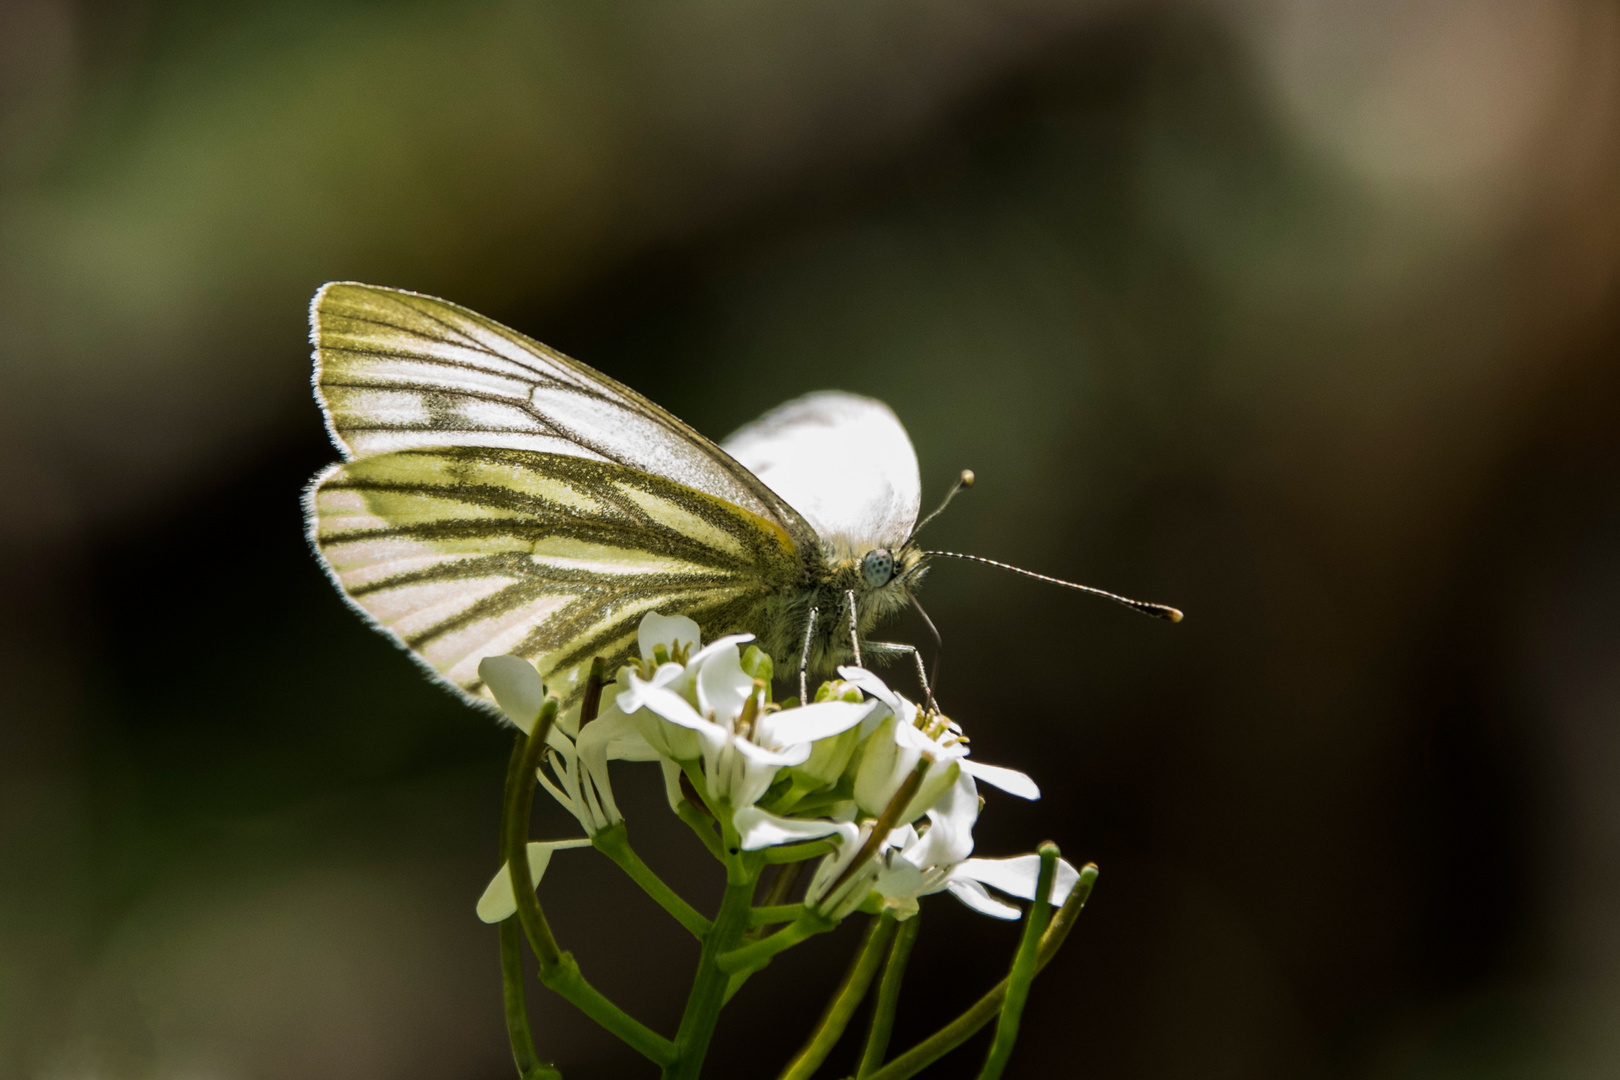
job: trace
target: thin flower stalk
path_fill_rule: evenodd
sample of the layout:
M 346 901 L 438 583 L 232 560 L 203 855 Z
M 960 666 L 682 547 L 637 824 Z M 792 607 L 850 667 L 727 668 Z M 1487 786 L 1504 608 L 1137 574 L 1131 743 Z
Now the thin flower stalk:
M 893 917 L 885 913 L 870 920 L 850 967 L 807 1042 L 780 1075 L 780 1080 L 809 1080 L 824 1061 L 844 1032 L 855 1011 L 865 996 L 876 973 L 883 961 L 884 953 L 895 926 Z
M 534 1046 L 523 983 L 522 950 L 523 931 L 516 919 L 508 918 L 499 924 L 500 950 L 505 1018 L 514 1061 L 521 1080 L 562 1080 L 561 1073 L 553 1066 L 542 1061 Z M 515 787 L 524 765 L 526 743 L 520 741 L 515 744 L 510 758 L 505 791 L 510 792 Z M 507 849 L 512 822 L 503 818 L 502 849 Z
M 552 1065 L 541 1061 L 534 1047 L 523 986 L 522 953 L 522 931 L 516 919 L 507 919 L 500 924 L 501 963 L 506 1024 L 514 1061 L 521 1080 L 562 1080 L 562 1074 Z
M 982 997 L 943 1027 L 867 1076 L 862 1080 L 907 1080 L 967 1041 L 999 1015 L 1010 985 L 1010 977 L 1005 977 Z M 1078 882 L 1043 934 L 1037 951 L 1035 968 L 1037 974 L 1054 958 L 1072 929 L 1094 886 L 1098 873 L 1095 864 L 1088 864 L 1081 869 Z
M 1008 987 L 999 1016 L 995 1035 L 985 1063 L 979 1075 L 979 1080 L 999 1080 L 1010 1058 L 1018 1034 L 1022 1014 L 1035 973 L 1040 940 L 1050 920 L 1052 911 L 1051 896 L 1058 859 L 1058 847 L 1048 841 L 1039 848 L 1040 866 L 1035 896 L 1027 918 L 1021 942 L 1008 977 Z
M 626 827 L 622 823 L 597 833 L 592 839 L 593 846 L 607 856 L 656 902 L 695 937 L 701 941 L 710 929 L 711 923 L 652 871 L 631 848 Z
M 527 856 L 526 825 L 531 815 L 536 765 L 559 706 L 556 697 L 547 698 L 524 745 L 521 765 L 506 804 L 507 860 L 517 907 L 517 916 L 540 966 L 540 981 L 629 1045 L 662 1067 L 674 1059 L 675 1049 L 671 1042 L 637 1022 L 588 983 L 571 955 L 560 950 L 535 893 Z
M 860 1063 L 857 1070 L 857 1080 L 862 1080 L 882 1065 L 890 1040 L 905 970 L 920 929 L 920 918 L 915 916 L 898 924 L 882 974 Z
M 729 974 L 762 969 L 777 954 L 820 934 L 836 928 L 837 922 L 811 911 L 802 909 L 797 917 L 785 928 L 760 940 L 720 954 L 716 961 L 721 970 Z

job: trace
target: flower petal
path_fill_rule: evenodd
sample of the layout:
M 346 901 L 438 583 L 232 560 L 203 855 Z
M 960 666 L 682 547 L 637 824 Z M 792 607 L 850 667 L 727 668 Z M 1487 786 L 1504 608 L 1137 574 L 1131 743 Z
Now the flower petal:
M 1019 918 L 1022 913 L 1020 909 L 995 899 L 977 882 L 971 879 L 952 879 L 946 884 L 946 888 L 963 903 L 981 913 L 997 918 L 1011 920 Z
M 926 886 L 927 879 L 921 870 L 903 858 L 890 860 L 879 873 L 873 887 L 886 898 L 896 899 L 905 898 L 914 898 L 922 893 Z
M 705 659 L 698 670 L 697 685 L 698 708 L 700 712 L 729 727 L 731 721 L 739 715 L 746 700 L 753 691 L 753 679 L 742 670 L 737 649 L 732 647 L 717 652 Z
M 734 737 L 730 747 L 746 760 L 749 766 L 776 769 L 785 766 L 792 766 L 801 764 L 809 757 L 810 747 L 807 743 L 791 744 L 783 749 L 774 749 L 761 746 L 739 737 Z
M 875 673 L 863 668 L 844 666 L 838 669 L 839 674 L 847 681 L 888 706 L 891 711 L 909 723 L 915 714 L 915 706 L 898 694 L 893 691 Z
M 964 861 L 952 871 L 952 879 L 973 879 L 993 887 L 1002 892 L 1027 900 L 1033 900 L 1038 880 L 1040 859 L 1038 855 L 1030 854 L 997 859 L 975 858 Z M 1068 897 L 1079 877 L 1079 872 L 1066 860 L 1059 858 L 1055 872 L 1051 900 L 1052 904 L 1062 904 Z
M 787 710 L 761 717 L 758 726 L 762 741 L 781 746 L 796 743 L 809 743 L 838 735 L 859 724 L 875 706 L 871 702 L 853 703 L 833 700 Z
M 726 775 L 710 794 L 727 797 L 735 808 L 750 806 L 765 794 L 782 768 L 802 764 L 809 756 L 811 746 L 807 743 L 795 744 L 780 751 L 764 748 L 740 737 L 732 737 L 721 759 Z
M 971 855 L 974 848 L 973 827 L 978 818 L 979 800 L 972 778 L 960 772 L 954 784 L 936 804 L 926 812 L 931 826 L 916 843 L 908 846 L 903 858 L 919 867 L 950 867 Z
M 984 764 L 965 759 L 961 763 L 963 769 L 976 779 L 1014 795 L 1029 800 L 1039 800 L 1040 790 L 1034 781 L 1026 774 L 1020 771 L 1008 768 Z
M 694 707 L 678 694 L 666 688 L 643 683 L 632 673 L 632 687 L 627 693 L 633 697 L 637 709 L 645 708 L 667 721 L 699 732 L 718 728 L 715 724 L 704 718 Z
M 578 753 L 595 772 L 605 767 L 606 760 L 643 761 L 659 760 L 660 755 L 646 740 L 635 720 L 614 708 L 583 728 L 577 743 Z
M 650 612 L 643 617 L 638 630 L 638 646 L 643 659 L 652 659 L 655 646 L 660 645 L 667 647 L 673 644 L 695 649 L 701 641 L 701 632 L 695 621 L 683 615 L 666 616 L 655 612 Z
M 914 821 L 948 797 L 953 790 L 966 785 L 971 793 L 970 798 L 974 808 L 974 821 L 977 815 L 977 791 L 971 787 L 972 779 L 961 772 L 958 759 L 935 760 L 924 776 L 923 782 L 911 804 L 903 811 L 900 820 L 905 821 Z
M 802 819 L 783 817 L 771 814 L 755 806 L 749 806 L 737 811 L 733 816 L 733 823 L 741 838 L 741 848 L 750 851 L 781 844 L 806 841 L 851 831 L 847 824 L 818 819 Z
M 516 902 L 508 864 L 504 863 L 487 887 L 476 906 L 478 917 L 486 923 L 498 923 L 516 913 Z M 545 873 L 552 853 L 557 850 L 590 846 L 591 840 L 582 838 L 574 840 L 528 843 L 526 848 L 531 880 L 537 885 Z
M 880 814 L 918 759 L 917 750 L 903 755 L 895 737 L 896 721 L 892 716 L 885 719 L 866 741 L 859 753 L 854 782 L 854 796 L 861 809 L 874 817 Z
M 507 717 L 527 734 L 532 728 L 544 702 L 546 693 L 543 681 L 533 664 L 517 655 L 488 656 L 479 663 L 478 672 Z
M 724 650 L 753 640 L 755 635 L 745 633 L 725 636 L 712 642 L 688 658 L 688 667 L 695 668 L 699 667 L 713 656 Z

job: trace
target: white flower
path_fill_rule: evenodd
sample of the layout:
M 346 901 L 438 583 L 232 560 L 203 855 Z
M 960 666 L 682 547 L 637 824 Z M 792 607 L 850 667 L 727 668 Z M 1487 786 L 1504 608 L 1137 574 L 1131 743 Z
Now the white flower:
M 744 847 L 750 850 L 791 839 L 828 835 L 832 823 L 798 823 L 769 815 L 755 807 L 782 769 L 807 762 L 816 741 L 836 737 L 856 726 L 873 710 L 868 702 L 829 701 L 787 710 L 769 708 L 766 691 L 742 668 L 737 645 L 748 637 L 723 638 L 692 656 L 683 672 L 690 695 L 677 692 L 678 680 L 661 665 L 650 680 L 627 668 L 628 686 L 620 692 L 614 705 L 627 718 L 635 721 L 646 744 L 674 763 L 700 762 L 707 800 L 730 807 Z
M 1039 787 L 1025 772 L 968 761 L 969 748 L 960 737 L 960 727 L 937 715 L 919 718 L 918 706 L 888 688 L 878 676 L 865 669 L 844 666 L 838 670 L 847 681 L 883 703 L 896 722 L 891 738 L 870 740 L 863 748 L 856 777 L 855 797 L 863 812 L 878 814 L 925 753 L 934 757 L 936 763 L 925 777 L 924 785 L 913 804 L 918 810 L 901 820 L 912 820 L 944 792 L 945 784 L 940 766 L 947 760 L 959 761 L 962 769 L 977 779 L 1022 798 L 1033 800 L 1040 798 Z
M 883 907 L 902 921 L 917 913 L 919 897 L 946 890 L 973 909 L 998 918 L 1017 919 L 1021 910 L 993 897 L 984 886 L 1027 900 L 1034 898 L 1039 869 L 1039 855 L 1030 855 L 999 859 L 968 858 L 974 846 L 971 830 L 978 816 L 979 801 L 972 777 L 962 771 L 946 796 L 927 812 L 927 825 L 920 830 L 909 823 L 892 830 L 873 859 L 845 878 L 844 870 L 871 834 L 872 822 L 857 831 L 850 826 L 840 851 L 823 859 L 806 893 L 806 903 L 824 916 L 840 920 L 875 895 Z M 1059 859 L 1052 891 L 1052 903 L 1062 904 L 1080 876 L 1070 863 Z
M 846 770 L 852 774 L 853 814 L 867 818 L 866 823 L 841 828 L 841 847 L 822 861 L 807 890 L 806 903 L 828 917 L 841 918 L 875 893 L 884 905 L 904 918 L 915 912 L 917 897 L 947 888 L 979 910 L 1017 914 L 1017 910 L 992 899 L 967 871 L 957 872 L 974 849 L 972 830 L 979 813 L 978 779 L 1024 798 L 1039 799 L 1039 788 L 1024 772 L 971 761 L 959 727 L 937 714 L 923 715 L 914 703 L 889 689 L 876 675 L 863 669 L 846 667 L 839 672 L 849 683 L 883 703 L 861 726 L 862 739 Z M 891 816 L 891 830 L 865 864 L 851 871 L 850 864 L 867 846 L 874 827 L 911 775 L 926 762 L 921 781 L 907 806 Z M 927 822 L 920 830 L 912 824 L 926 815 Z

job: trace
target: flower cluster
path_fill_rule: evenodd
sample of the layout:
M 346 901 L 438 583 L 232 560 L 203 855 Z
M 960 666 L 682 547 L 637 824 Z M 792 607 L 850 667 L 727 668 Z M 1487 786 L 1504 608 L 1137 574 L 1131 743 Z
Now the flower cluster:
M 582 724 L 578 709 L 558 719 L 548 734 L 538 781 L 583 827 L 585 839 L 530 845 L 531 878 L 538 880 L 555 849 L 601 842 L 624 822 L 613 796 L 609 761 L 657 762 L 671 809 L 691 806 L 719 825 L 720 853 L 809 845 L 822 856 L 804 894 L 805 910 L 834 923 L 856 910 L 885 911 L 904 921 L 917 911 L 920 896 L 946 890 L 983 914 L 1018 919 L 1021 910 L 995 897 L 989 890 L 1031 900 L 1040 861 L 1035 854 L 1000 859 L 972 858 L 982 783 L 1026 799 L 1039 798 L 1038 786 L 1024 773 L 974 761 L 960 727 L 936 711 L 923 710 L 865 669 L 845 667 L 808 702 L 780 705 L 771 698 L 772 660 L 740 634 L 702 645 L 695 621 L 649 613 L 639 626 L 639 661 L 627 664 L 604 690 L 600 713 Z M 535 667 L 518 657 L 486 658 L 479 672 L 509 719 L 528 732 L 539 714 L 546 693 Z M 479 904 L 480 917 L 497 922 L 514 910 L 510 880 L 504 867 Z M 1060 860 L 1051 900 L 1062 904 L 1079 873 Z

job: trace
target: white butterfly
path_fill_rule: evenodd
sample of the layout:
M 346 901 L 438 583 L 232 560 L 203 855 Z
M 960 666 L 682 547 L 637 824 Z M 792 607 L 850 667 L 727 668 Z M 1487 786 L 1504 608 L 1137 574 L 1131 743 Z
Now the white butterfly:
M 750 632 L 783 669 L 818 675 L 873 648 L 915 652 L 915 648 L 866 640 L 875 623 L 908 603 L 931 555 L 916 546 L 921 483 L 913 445 L 893 412 L 879 401 L 840 392 L 813 393 L 774 409 L 717 446 L 664 410 L 610 378 L 471 311 L 433 297 L 353 283 L 331 283 L 316 293 L 311 309 L 315 393 L 344 461 L 316 476 L 305 497 L 309 537 L 330 575 L 353 605 L 442 679 L 475 700 L 491 700 L 476 670 L 484 657 L 511 653 L 532 660 L 566 707 L 577 699 L 593 656 L 613 667 L 633 654 L 640 618 L 649 611 L 692 616 L 708 637 Z M 1149 613 L 1179 619 L 1179 612 L 1101 593 Z

